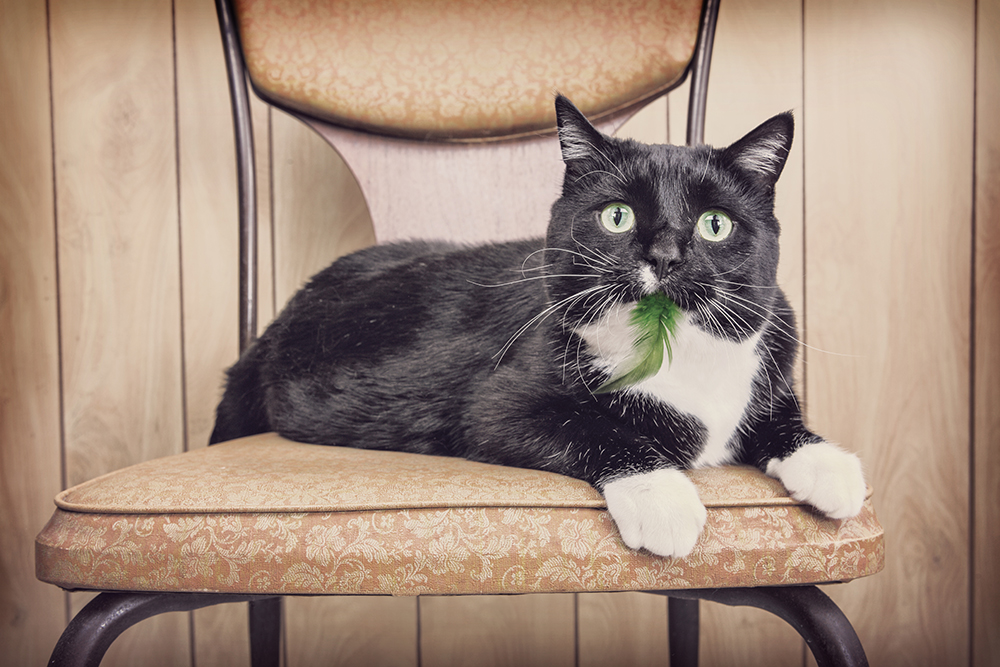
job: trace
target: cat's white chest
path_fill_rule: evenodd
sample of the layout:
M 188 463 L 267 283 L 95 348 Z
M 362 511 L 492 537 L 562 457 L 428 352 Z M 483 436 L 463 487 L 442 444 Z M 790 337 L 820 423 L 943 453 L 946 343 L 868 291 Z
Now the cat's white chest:
M 701 453 L 694 463 L 695 467 L 725 464 L 732 460 L 732 453 L 727 446 L 737 429 L 750 399 L 754 380 L 761 368 L 761 360 L 758 354 L 759 334 L 739 343 L 716 337 L 696 327 L 685 314 L 679 320 L 675 336 L 671 337 L 672 362 L 666 358 L 657 374 L 626 390 L 641 393 L 667 403 L 680 412 L 696 417 L 707 429 L 707 438 Z M 628 325 L 630 305 L 615 308 L 599 321 L 577 330 L 598 358 L 602 369 L 613 372 L 628 363 L 632 354 L 632 341 L 635 334 Z

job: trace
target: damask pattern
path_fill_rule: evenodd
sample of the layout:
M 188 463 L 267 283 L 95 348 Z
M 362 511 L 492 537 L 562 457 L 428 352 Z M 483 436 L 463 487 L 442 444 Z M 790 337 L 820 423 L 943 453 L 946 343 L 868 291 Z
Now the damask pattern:
M 553 96 L 557 91 L 569 96 L 589 117 L 600 117 L 667 90 L 683 76 L 696 42 L 702 0 L 622 0 L 613 4 L 597 0 L 497 0 L 486 3 L 475 0 L 236 0 L 236 11 L 247 67 L 254 85 L 266 98 L 292 108 L 307 111 L 336 124 L 420 139 L 462 139 L 519 135 L 555 127 Z
M 59 494 L 57 510 L 35 543 L 38 578 L 70 589 L 203 591 L 298 594 L 472 594 L 696 588 L 807 583 L 853 579 L 880 571 L 885 560 L 882 533 L 869 498 L 860 516 L 844 521 L 826 520 L 788 497 L 778 483 L 750 468 L 729 467 L 696 471 L 690 474 L 709 510 L 706 528 L 693 553 L 684 559 L 663 558 L 624 547 L 599 494 L 582 481 L 548 473 L 486 465 L 458 459 L 298 444 L 267 434 L 142 464 L 101 477 Z

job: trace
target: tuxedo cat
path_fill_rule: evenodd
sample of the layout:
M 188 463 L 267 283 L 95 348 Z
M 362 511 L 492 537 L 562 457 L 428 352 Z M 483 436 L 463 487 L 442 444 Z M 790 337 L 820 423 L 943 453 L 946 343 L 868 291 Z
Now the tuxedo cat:
M 230 371 L 211 439 L 213 443 L 271 430 L 301 442 L 457 456 L 485 462 L 551 471 L 586 480 L 603 493 L 625 544 L 666 556 L 685 556 L 693 549 L 707 513 L 684 469 L 733 463 L 753 465 L 781 481 L 793 496 L 835 519 L 859 513 L 866 490 L 859 459 L 807 430 L 791 382 L 797 345 L 793 313 L 775 281 L 780 226 L 774 216 L 774 190 L 791 146 L 794 122 L 788 113 L 770 119 L 727 148 L 648 145 L 601 135 L 565 97 L 556 99 L 559 140 L 566 169 L 562 193 L 553 206 L 546 238 L 472 247 L 422 241 L 375 246 L 340 259 L 310 280 Z M 635 367 L 640 332 L 631 313 L 650 294 L 673 305 L 666 355 L 641 377 L 615 383 Z

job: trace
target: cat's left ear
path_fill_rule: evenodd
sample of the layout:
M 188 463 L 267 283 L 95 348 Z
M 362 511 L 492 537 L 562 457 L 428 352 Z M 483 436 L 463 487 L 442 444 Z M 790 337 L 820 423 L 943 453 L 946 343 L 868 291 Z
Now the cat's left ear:
M 794 131 L 794 120 L 791 112 L 785 112 L 766 121 L 722 152 L 725 161 L 760 184 L 772 188 L 782 172 L 791 148 Z

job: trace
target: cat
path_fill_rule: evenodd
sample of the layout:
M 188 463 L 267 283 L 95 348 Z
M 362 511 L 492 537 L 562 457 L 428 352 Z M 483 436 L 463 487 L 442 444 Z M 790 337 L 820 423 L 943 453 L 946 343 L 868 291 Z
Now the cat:
M 684 557 L 694 549 L 707 513 L 684 469 L 747 463 L 780 480 L 793 496 L 832 518 L 854 517 L 861 510 L 866 488 L 860 459 L 807 430 L 791 381 L 798 344 L 793 313 L 776 280 L 779 228 L 774 212 L 774 191 L 792 145 L 793 115 L 776 115 L 727 148 L 651 145 L 602 135 L 567 98 L 558 95 L 555 105 L 565 176 L 545 237 L 468 248 L 443 242 L 413 241 L 375 246 L 341 258 L 312 278 L 229 371 L 211 443 L 273 430 L 299 442 L 455 456 L 483 462 L 551 471 L 585 480 L 602 492 L 625 545 L 664 556 Z M 664 295 L 676 308 L 667 357 L 649 377 L 608 389 L 608 383 L 636 364 L 637 333 L 630 312 L 648 295 Z

